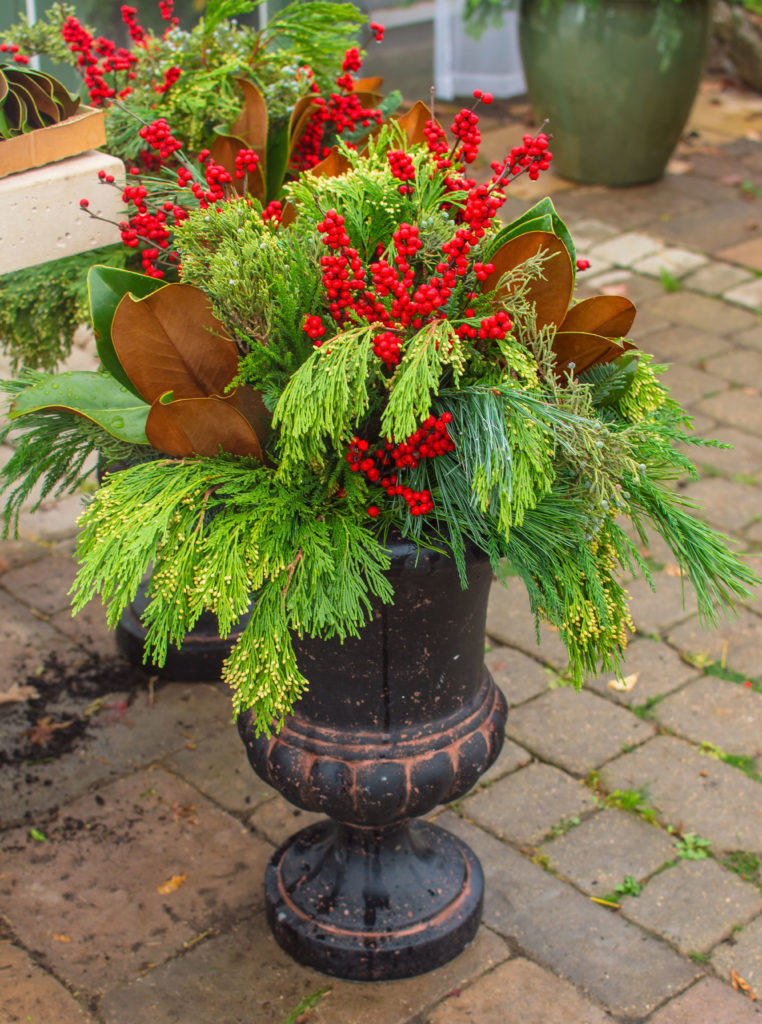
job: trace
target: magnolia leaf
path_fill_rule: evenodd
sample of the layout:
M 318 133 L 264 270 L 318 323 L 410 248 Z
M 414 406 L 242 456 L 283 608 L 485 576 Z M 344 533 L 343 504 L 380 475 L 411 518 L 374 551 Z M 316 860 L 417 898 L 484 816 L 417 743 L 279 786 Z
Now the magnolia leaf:
M 182 399 L 165 404 L 158 399 L 151 407 L 146 424 L 146 435 L 151 444 L 160 451 L 174 457 L 181 458 L 197 455 L 212 457 L 219 454 L 220 448 L 227 453 L 241 456 L 252 455 L 262 461 L 262 449 L 254 429 L 241 412 L 234 408 L 229 400 L 214 397 Z
M 383 76 L 373 76 L 354 80 L 353 89 L 355 92 L 381 94 L 383 86 L 384 80 Z
M 567 249 L 574 267 L 576 256 L 576 251 L 572 237 L 565 223 L 556 211 L 552 201 L 549 197 L 545 197 L 524 213 L 501 229 L 490 243 L 488 251 L 490 259 L 504 242 L 526 232 L 536 230 L 550 231 L 559 237 Z
M 621 338 L 628 334 L 636 314 L 636 309 L 632 302 L 625 297 L 616 295 L 598 295 L 583 300 L 570 308 L 558 331 L 583 332 L 597 334 L 607 338 Z
M 27 414 L 47 410 L 64 410 L 86 418 L 97 424 L 114 437 L 133 444 L 147 444 L 145 426 L 150 407 L 110 375 L 89 371 L 71 371 L 58 375 L 52 375 L 18 393 L 11 409 L 10 418 L 15 419 Z
M 0 102 L 2 102 L 5 98 L 8 93 L 9 89 L 8 81 L 2 68 L 0 68 Z
M 130 293 L 137 298 L 141 298 L 165 286 L 164 282 L 143 274 L 103 265 L 95 265 L 88 271 L 87 282 L 91 319 L 95 335 L 98 355 L 103 366 L 109 373 L 137 395 L 139 394 L 123 368 L 114 350 L 111 334 L 112 323 L 117 306 L 126 294 Z
M 212 312 L 210 300 L 206 294 L 193 286 L 182 284 L 168 284 L 138 301 L 130 293 L 119 302 L 112 324 L 112 339 L 117 357 L 139 394 L 148 402 L 153 402 L 169 390 L 179 399 L 222 395 L 238 370 L 238 356 L 235 344 L 225 336 L 223 327 Z
M 230 128 L 230 133 L 245 140 L 246 146 L 254 150 L 263 159 L 266 152 L 268 137 L 268 114 L 266 102 L 262 94 L 254 83 L 244 78 L 240 77 L 235 81 L 243 93 L 244 101 L 243 108 Z
M 318 108 L 315 104 L 312 95 L 307 95 L 300 98 L 295 105 L 290 116 L 289 127 L 289 159 L 293 152 L 307 125 Z
M 527 299 L 535 304 L 536 321 L 538 329 L 551 324 L 561 324 L 568 309 L 574 286 L 574 270 L 568 250 L 561 239 L 553 233 L 544 231 L 529 231 L 505 242 L 490 259 L 495 269 L 482 284 L 482 292 L 486 293 L 497 288 L 502 276 L 543 251 L 549 257 L 543 266 L 544 279 L 536 278 L 528 282 Z
M 248 386 L 240 386 L 227 400 L 230 405 L 242 414 L 251 425 L 258 438 L 264 439 L 269 431 L 272 418 L 272 413 L 265 405 L 262 393 Z
M 354 94 L 357 98 L 365 110 L 374 110 L 383 98 L 383 94 L 374 92 L 363 92 L 355 90 Z M 375 120 L 367 126 L 367 130 L 370 131 L 371 127 L 375 127 Z M 361 124 L 357 126 L 362 128 Z
M 269 136 L 267 148 L 265 200 L 269 201 L 277 198 L 281 193 L 283 181 L 291 152 L 289 126 L 284 122 L 272 128 Z
M 559 375 L 569 371 L 573 362 L 575 374 L 580 374 L 597 365 L 612 362 L 628 350 L 636 349 L 632 343 L 625 341 L 618 343 L 602 336 L 590 333 L 560 331 L 555 334 L 552 346 L 556 359 L 556 371 Z
M 424 129 L 427 122 L 432 119 L 432 113 L 427 105 L 418 99 L 410 110 L 396 118 L 396 123 L 404 132 L 409 145 L 424 143 L 426 139 Z
M 334 146 L 326 157 L 316 165 L 309 169 L 307 173 L 317 176 L 333 177 L 342 175 L 351 170 L 352 165 L 346 156 L 345 156 Z
M 38 81 L 34 75 L 13 70 L 8 68 L 6 75 L 9 83 L 17 87 L 23 87 L 29 95 L 36 108 L 49 118 L 49 122 L 57 122 L 59 118 L 59 108 L 52 97 L 52 88 L 45 89 L 41 81 Z

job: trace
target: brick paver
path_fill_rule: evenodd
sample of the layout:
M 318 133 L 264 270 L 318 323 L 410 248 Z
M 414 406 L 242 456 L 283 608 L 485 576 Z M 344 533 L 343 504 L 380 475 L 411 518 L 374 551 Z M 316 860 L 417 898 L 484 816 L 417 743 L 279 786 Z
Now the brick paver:
M 613 808 L 607 808 L 589 818 L 558 837 L 550 839 L 542 845 L 543 852 L 547 854 L 551 867 L 590 895 L 602 898 L 613 894 L 616 887 L 628 876 L 640 882 L 664 865 L 674 854 L 673 841 L 663 830 L 648 823 L 636 815 Z
M 376 984 L 339 981 L 298 965 L 279 948 L 270 934 L 262 914 L 251 914 L 237 927 L 200 943 L 186 954 L 136 979 L 132 984 L 107 995 L 103 1005 L 105 1024 L 249 1024 L 280 1024 L 303 998 L 330 984 L 331 989 L 313 1020 L 342 1024 L 407 1024 L 455 989 L 460 988 L 511 955 L 505 942 L 485 927 L 461 956 L 437 971 L 401 982 Z
M 698 982 L 683 994 L 655 1014 L 650 1020 L 650 1024 L 697 1024 L 703 1018 L 713 1024 L 759 1024 L 762 1019 L 762 1006 L 757 1002 L 752 1002 L 745 996 L 735 992 L 729 986 L 719 983 L 715 978 L 705 978 Z
M 758 437 L 762 434 L 762 398 L 757 388 L 758 381 L 753 381 L 748 388 L 732 388 L 714 396 L 702 400 L 696 406 L 696 411 L 701 412 L 717 420 Z
M 660 821 L 699 835 L 710 840 L 717 850 L 748 850 L 762 855 L 762 787 L 739 770 L 711 757 L 702 755 L 693 745 L 672 736 L 658 736 L 636 750 L 609 763 L 601 769 L 601 778 L 607 791 L 645 788 L 649 802 L 655 809 Z
M 501 689 L 510 707 L 516 705 L 547 691 L 550 682 L 554 677 L 555 673 L 540 662 L 513 648 L 496 645 L 485 654 L 485 664 L 493 676 L 495 683 Z M 502 593 L 495 594 L 494 587 L 491 600 L 494 605 L 505 600 Z
M 753 994 L 759 998 L 762 991 L 762 916 L 759 916 L 733 937 L 732 941 L 719 946 L 712 956 L 712 963 L 721 978 L 731 981 L 733 970 L 749 986 Z
M 638 706 L 678 689 L 689 681 L 697 677 L 697 671 L 680 658 L 678 653 L 665 644 L 647 637 L 637 637 L 627 646 L 623 670 L 624 679 L 620 683 L 613 671 L 585 682 L 587 687 L 617 703 L 629 706 Z
M 49 974 L 38 966 L 23 950 L 7 941 L 0 941 L 0 1019 L 5 1024 L 54 1024 L 95 1024 L 94 1020 L 77 1002 L 70 993 Z M 65 942 L 67 937 L 61 937 L 60 941 Z
M 612 1019 L 607 1013 L 584 998 L 568 983 L 561 980 L 550 972 L 525 959 L 515 959 L 502 964 L 463 991 L 456 991 L 427 1018 L 426 1024 L 505 1024 L 507 1008 L 520 1006 L 521 1024 L 567 1024 L 570 1020 L 587 1024 L 605 1024 Z
M 754 678 L 762 674 L 759 652 L 762 641 L 762 617 L 751 610 L 742 609 L 736 616 L 722 619 L 715 629 L 705 630 L 694 616 L 669 630 L 668 637 L 670 644 L 685 654 L 697 655 L 705 661 L 715 662 Z M 761 607 L 756 603 L 755 608 Z
M 755 757 L 762 752 L 762 695 L 742 685 L 711 677 L 704 677 L 691 683 L 679 692 L 668 697 L 653 708 L 654 717 L 667 729 L 699 744 L 708 742 L 728 754 L 743 755 Z
M 133 774 L 68 805 L 61 817 L 46 827 L 47 842 L 35 841 L 24 828 L 4 835 L 2 845 L 4 857 L 0 893 L 11 928 L 29 948 L 42 952 L 59 977 L 90 992 L 104 992 L 173 954 L 207 930 L 261 906 L 261 877 L 272 848 L 200 797 L 199 793 L 160 769 Z M 70 941 L 61 941 L 55 936 L 64 934 Z
M 652 879 L 638 896 L 626 896 L 621 900 L 622 912 L 629 919 L 662 935 L 683 953 L 705 953 L 731 934 L 732 930 L 745 924 L 762 909 L 762 898 L 755 887 L 722 868 L 710 858 L 696 861 L 683 860 Z
M 485 906 L 484 921 L 499 933 L 514 942 L 530 956 L 580 987 L 585 994 L 615 1014 L 643 1017 L 665 999 L 681 991 L 700 973 L 694 965 L 686 962 L 667 946 L 609 910 L 591 901 L 570 886 L 508 848 L 502 842 L 448 813 L 439 821 L 469 843 L 481 859 L 491 894 Z M 645 976 L 649 979 L 648 986 L 642 985 Z
M 553 826 L 593 808 L 595 801 L 589 790 L 566 774 L 546 764 L 531 764 L 460 802 L 464 815 L 499 836 L 523 845 L 531 846 L 543 839 Z
M 507 734 L 541 758 L 578 775 L 584 775 L 617 755 L 624 748 L 643 742 L 653 734 L 653 727 L 587 690 L 576 692 L 572 687 L 563 687 L 552 691 L 514 710 L 508 719 Z

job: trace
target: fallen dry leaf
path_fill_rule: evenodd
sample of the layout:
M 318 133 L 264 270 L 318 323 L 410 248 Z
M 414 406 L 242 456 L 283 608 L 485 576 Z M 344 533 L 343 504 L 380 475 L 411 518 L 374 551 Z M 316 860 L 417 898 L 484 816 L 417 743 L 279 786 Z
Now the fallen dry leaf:
M 29 737 L 30 741 L 33 745 L 43 746 L 49 742 L 55 731 L 67 728 L 73 724 L 72 720 L 57 723 L 52 720 L 51 716 L 45 716 L 37 720 L 33 727 L 22 734 Z
M 619 692 L 628 692 L 632 690 L 638 681 L 640 673 L 636 672 L 620 679 L 615 678 L 608 681 L 607 685 L 609 689 Z
M 182 874 L 180 875 L 174 875 L 168 880 L 157 887 L 157 893 L 161 895 L 166 895 L 174 891 L 184 884 L 187 878 L 187 874 Z
M 36 699 L 39 695 L 38 691 L 32 686 L 15 683 L 8 689 L 0 692 L 0 704 L 19 702 L 29 699 Z
M 52 933 L 52 938 L 56 941 L 63 942 L 67 943 L 72 941 L 71 938 L 65 935 L 54 933 Z
M 742 978 L 740 976 L 735 969 L 731 968 L 731 983 L 733 988 L 746 994 L 752 1001 L 756 1001 L 757 997 L 749 984 Z
M 679 578 L 683 575 L 682 571 L 679 565 L 675 564 L 667 564 L 664 568 L 665 575 L 672 577 Z
M 174 821 L 182 819 L 189 820 L 191 824 L 198 824 L 197 816 L 197 808 L 194 804 L 181 805 L 175 801 L 172 806 L 172 816 Z

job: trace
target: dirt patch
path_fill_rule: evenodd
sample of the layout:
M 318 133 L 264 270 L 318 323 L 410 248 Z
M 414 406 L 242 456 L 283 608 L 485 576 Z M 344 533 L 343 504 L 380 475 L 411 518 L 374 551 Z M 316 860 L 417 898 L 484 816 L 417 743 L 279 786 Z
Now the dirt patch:
M 94 656 L 76 665 L 66 664 L 53 654 L 45 662 L 41 673 L 28 677 L 18 689 L 27 696 L 23 699 L 0 705 L 0 766 L 19 765 L 52 760 L 71 751 L 79 739 L 87 734 L 96 719 L 102 724 L 106 718 L 118 720 L 124 715 L 138 693 L 146 690 L 148 678 L 143 672 L 118 658 L 102 659 Z

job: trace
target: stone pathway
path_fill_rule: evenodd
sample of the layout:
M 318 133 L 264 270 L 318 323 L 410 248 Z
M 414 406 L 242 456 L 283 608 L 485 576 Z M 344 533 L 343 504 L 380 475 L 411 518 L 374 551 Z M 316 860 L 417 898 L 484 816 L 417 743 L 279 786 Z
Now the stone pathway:
M 233 725 L 228 698 L 220 685 L 152 682 L 121 667 L 98 608 L 72 621 L 65 596 L 71 582 L 76 495 L 24 518 L 20 538 L 0 545 L 0 716 L 43 743 L 56 723 L 85 708 L 90 728 L 62 756 L 5 767 L 0 778 L 0 1021 L 46 1024 L 281 1024 L 304 998 L 330 984 L 330 990 L 299 1021 L 329 1024 L 762 1024 L 762 605 L 751 602 L 711 634 L 703 631 L 668 550 L 657 540 L 647 547 L 657 592 L 638 581 L 631 586 L 636 631 L 627 662 L 628 689 L 618 689 L 610 678 L 590 679 L 579 695 L 557 684 L 564 661 L 557 635 L 543 628 L 538 648 L 523 592 L 494 588 L 488 619 L 488 663 L 511 706 L 504 752 L 473 793 L 438 814 L 438 821 L 468 841 L 483 861 L 488 887 L 483 926 L 473 945 L 451 964 L 421 978 L 373 985 L 334 981 L 291 963 L 271 939 L 263 917 L 262 874 L 274 846 L 309 820 L 252 775 Z M 695 449 L 702 477 L 683 488 L 710 522 L 733 535 L 762 571 L 762 146 L 758 140 L 700 144 L 681 149 L 677 168 L 660 183 L 624 191 L 558 185 L 554 196 L 590 266 L 581 292 L 625 292 L 640 306 L 632 337 L 671 367 L 665 379 L 694 415 L 697 434 L 731 443 L 733 450 Z M 56 697 L 62 678 L 81 670 L 92 683 L 80 696 Z M 31 723 L 21 713 L 32 690 L 44 698 L 47 721 Z M 72 359 L 86 362 L 86 345 Z

